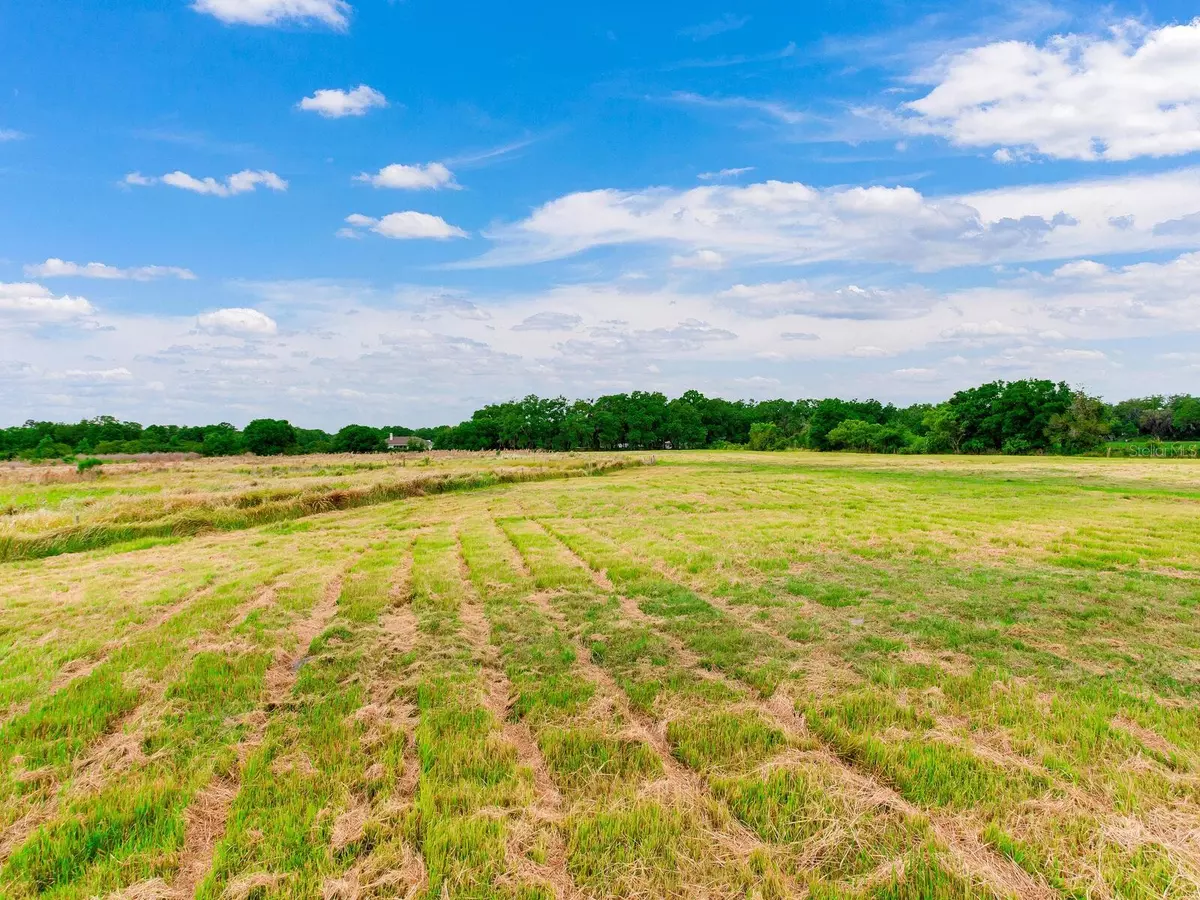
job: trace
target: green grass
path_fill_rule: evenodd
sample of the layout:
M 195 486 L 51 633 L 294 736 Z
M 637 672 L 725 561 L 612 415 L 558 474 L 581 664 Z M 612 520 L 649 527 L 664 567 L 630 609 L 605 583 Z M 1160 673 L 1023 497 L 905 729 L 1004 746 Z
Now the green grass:
M 592 456 L 441 457 L 411 470 L 390 460 L 196 461 L 158 472 L 106 467 L 102 482 L 6 483 L 8 562 L 0 562 L 0 898 L 64 900 L 185 893 L 204 898 L 552 898 L 562 884 L 587 897 L 989 898 L 1007 896 L 993 872 L 1034 879 L 1059 896 L 1182 900 L 1200 895 L 1200 869 L 1186 837 L 1200 828 L 1200 468 L 1190 460 L 886 457 L 802 454 L 667 453 L 654 466 L 593 464 Z

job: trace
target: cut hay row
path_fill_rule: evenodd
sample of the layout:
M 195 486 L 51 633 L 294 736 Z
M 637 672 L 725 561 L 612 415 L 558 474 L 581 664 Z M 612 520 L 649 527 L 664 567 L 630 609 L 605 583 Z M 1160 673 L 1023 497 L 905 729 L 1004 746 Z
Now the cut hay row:
M 478 490 L 499 485 L 604 474 L 644 464 L 640 459 L 581 461 L 570 466 L 550 467 L 498 468 L 484 471 L 452 474 L 437 473 L 356 488 L 253 491 L 209 500 L 202 497 L 175 502 L 166 510 L 155 508 L 144 514 L 136 508 L 123 511 L 118 520 L 66 527 L 31 536 L 19 535 L 0 535 L 0 563 L 46 557 L 97 549 L 115 544 L 149 539 L 188 537 L 207 532 L 240 530 L 323 513 L 348 510 L 399 500 L 462 491 Z M 141 514 L 154 517 L 146 521 L 138 521 Z

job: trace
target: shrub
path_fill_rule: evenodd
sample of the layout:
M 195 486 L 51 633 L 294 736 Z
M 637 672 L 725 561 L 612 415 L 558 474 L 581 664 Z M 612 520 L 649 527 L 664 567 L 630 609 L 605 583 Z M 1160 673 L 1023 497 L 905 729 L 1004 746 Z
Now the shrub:
M 77 471 L 82 474 L 90 470 L 94 469 L 103 465 L 103 461 L 94 457 L 90 457 L 79 461 L 77 464 Z
M 1030 441 L 1021 438 L 1010 438 L 1005 440 L 1001 448 L 1002 455 L 1028 455 L 1034 448 Z
M 748 446 L 750 450 L 759 451 L 771 451 L 787 449 L 790 444 L 788 436 L 776 425 L 772 423 L 755 423 L 750 426 Z

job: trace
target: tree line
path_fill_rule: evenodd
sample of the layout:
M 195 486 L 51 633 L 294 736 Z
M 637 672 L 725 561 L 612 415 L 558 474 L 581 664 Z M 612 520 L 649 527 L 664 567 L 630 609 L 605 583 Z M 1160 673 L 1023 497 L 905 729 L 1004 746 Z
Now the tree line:
M 1143 397 L 1110 404 L 1059 381 L 1026 379 L 994 382 L 958 392 L 943 403 L 899 407 L 872 399 L 728 400 L 690 391 L 672 400 L 661 393 L 637 391 L 577 401 L 536 396 L 484 406 L 458 425 L 416 429 L 394 426 L 349 425 L 334 433 L 297 427 L 282 419 L 257 419 L 240 430 L 228 423 L 204 426 L 143 425 L 102 416 L 72 424 L 31 421 L 0 431 L 0 458 L 50 459 L 94 455 L 193 452 L 211 456 L 385 451 L 388 434 L 418 436 L 432 441 L 436 450 L 595 450 L 689 448 L 744 446 L 754 450 L 803 449 L 896 453 L 1078 453 L 1090 451 L 1110 440 L 1167 441 L 1200 439 L 1200 399 L 1189 395 Z

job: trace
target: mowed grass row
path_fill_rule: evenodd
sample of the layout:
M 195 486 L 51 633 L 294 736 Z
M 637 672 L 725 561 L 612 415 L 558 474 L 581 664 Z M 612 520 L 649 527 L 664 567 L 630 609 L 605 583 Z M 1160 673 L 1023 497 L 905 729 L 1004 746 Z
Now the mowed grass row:
M 394 590 L 412 540 L 401 534 L 373 543 L 347 570 L 344 558 L 334 607 L 321 602 L 329 583 L 307 582 L 297 599 L 308 615 L 302 633 L 312 640 L 285 659 L 275 683 L 268 716 L 258 742 L 246 762 L 223 835 L 214 850 L 211 869 L 195 896 L 207 898 L 261 894 L 280 897 L 330 896 L 334 886 L 371 847 L 366 830 L 374 814 L 389 802 L 403 773 L 404 732 L 394 723 L 361 716 L 368 699 L 369 681 L 379 661 L 380 618 L 394 601 Z
M 252 726 L 245 718 L 261 704 L 264 679 L 289 617 L 297 609 L 287 583 L 321 567 L 320 554 L 285 560 L 249 553 L 241 577 L 219 582 L 158 626 L 138 633 L 94 668 L 5 725 L 8 810 L 26 810 L 13 832 L 36 825 L 5 862 L 0 879 L 11 896 L 90 897 L 148 880 L 171 878 L 179 867 L 189 804 L 213 779 L 230 779 L 237 765 L 237 748 Z M 328 547 L 335 560 L 345 555 L 345 546 Z
M 625 538 L 645 572 L 662 573 L 662 563 L 709 577 L 710 588 L 791 639 L 839 651 L 833 674 L 824 657 L 804 686 L 837 695 L 867 683 L 865 691 L 824 704 L 802 704 L 810 719 L 847 760 L 882 776 L 913 801 L 959 814 L 984 812 L 988 842 L 1040 877 L 1074 894 L 1120 885 L 1123 896 L 1186 896 L 1195 889 L 1194 859 L 1177 829 L 1146 828 L 1132 847 L 1106 834 L 1088 800 L 1058 816 L 1029 816 L 1018 808 L 1031 800 L 1051 799 L 1079 785 L 1103 797 L 1114 817 L 1136 812 L 1146 822 L 1196 803 L 1193 752 L 1197 719 L 1194 704 L 1158 703 L 1123 672 L 1100 677 L 1061 642 L 1049 650 L 1003 635 L 1003 617 L 983 628 L 971 619 L 988 603 L 1014 602 L 1038 615 L 1041 640 L 1072 639 L 1081 616 L 1039 609 L 1041 599 L 1125 620 L 1126 625 L 1157 626 L 1145 641 L 1167 634 L 1163 648 L 1187 668 L 1195 662 L 1196 636 L 1186 600 L 1194 586 L 1169 582 L 1153 572 L 1112 572 L 1113 583 L 1099 589 L 1070 572 L 1005 570 L 966 574 L 953 565 L 934 570 L 893 559 L 837 558 L 814 574 L 812 547 L 791 559 L 780 553 L 779 523 L 770 521 L 760 533 L 752 517 L 740 518 L 727 543 L 738 545 L 738 554 L 660 534 L 668 527 L 660 517 L 652 526 L 596 517 L 577 509 L 574 516 L 544 521 L 594 538 L 597 530 Z M 1153 659 L 1139 660 L 1151 685 L 1183 699 L 1192 695 L 1180 680 L 1158 678 Z M 629 578 L 634 593 L 639 573 L 594 552 L 589 564 Z M 1029 841 L 1012 841 L 988 816 L 1002 813 Z M 930 657 L 943 654 L 975 668 L 953 674 Z M 1120 588 L 1132 584 L 1138 592 L 1121 602 Z M 861 717 L 863 701 L 881 707 Z M 977 585 L 988 588 L 981 598 L 966 590 Z M 930 585 L 942 595 L 926 599 L 922 592 Z M 865 587 L 851 586 L 866 571 Z M 1156 602 L 1157 623 L 1146 601 Z M 901 740 L 901 725 L 913 727 Z M 781 574 L 799 568 L 803 575 Z
M 385 504 L 161 547 L 129 547 L 5 566 L 0 591 L 0 896 L 249 898 L 490 897 L 938 897 L 1187 898 L 1200 895 L 1200 637 L 1193 525 L 1177 526 L 1200 497 L 1200 484 L 1175 464 L 1161 477 L 1132 462 L 1111 470 L 1056 461 L 883 461 L 704 454 L 607 478 L 521 484 Z
M 411 806 L 401 823 L 403 837 L 420 852 L 424 870 L 424 896 L 539 898 L 553 897 L 547 884 L 521 867 L 518 837 L 525 828 L 524 811 L 534 798 L 534 773 L 518 764 L 518 748 L 504 738 L 502 724 L 487 706 L 487 690 L 477 649 L 465 636 L 462 614 L 467 595 L 457 538 L 450 524 L 440 524 L 415 539 L 410 601 L 415 631 L 415 647 L 401 662 L 406 679 L 404 689 L 418 716 L 414 743 L 418 774 Z
M 530 567 L 534 583 L 554 592 L 547 599 L 590 646 L 591 656 L 623 687 L 631 703 L 656 723 L 663 724 L 671 755 L 696 775 L 706 787 L 703 806 L 710 829 L 715 823 L 727 831 L 745 827 L 762 842 L 762 848 L 737 861 L 729 860 L 722 878 L 734 897 L 748 884 L 761 896 L 788 895 L 801 884 L 815 896 L 862 897 L 907 896 L 993 896 L 989 890 L 950 872 L 939 857 L 943 854 L 923 820 L 887 806 L 858 786 L 850 784 L 810 746 L 790 738 L 761 713 L 752 698 L 758 694 L 756 678 L 745 688 L 701 676 L 678 659 L 670 643 L 653 628 L 630 623 L 614 593 L 603 589 L 569 550 L 533 521 L 506 518 L 501 525 Z M 682 832 L 676 844 L 663 843 L 662 872 L 674 873 L 688 854 Z M 655 889 L 666 894 L 687 882 L 669 874 Z M 660 599 L 666 591 L 660 585 L 642 581 L 649 598 Z M 640 829 L 634 824 L 632 833 L 613 837 L 636 845 Z M 736 672 L 741 666 L 736 656 L 728 664 Z M 620 851 L 611 845 L 602 859 Z M 681 630 L 677 621 L 667 631 Z
M 1187 848 L 1174 859 L 1150 831 L 1140 847 L 1130 848 L 1106 834 L 1089 801 L 1065 806 L 1060 813 L 1038 817 L 1025 814 L 1021 806 L 1034 800 L 1060 800 L 1078 784 L 1103 797 L 1115 814 L 1162 812 L 1197 796 L 1193 765 L 1176 749 L 1156 749 L 1153 734 L 1173 734 L 1181 747 L 1194 747 L 1195 710 L 1167 708 L 1097 679 L 1063 690 L 1060 667 L 1051 671 L 1060 677 L 1054 699 L 993 666 L 982 665 L 969 675 L 954 676 L 935 663 L 882 662 L 908 648 L 902 640 L 862 636 L 847 653 L 868 683 L 861 689 L 844 684 L 824 703 L 803 702 L 810 727 L 850 764 L 885 779 L 908 800 L 924 808 L 975 820 L 980 837 L 1037 877 L 1071 894 L 1085 894 L 1099 885 L 1118 884 L 1127 896 L 1187 896 L 1196 888 L 1186 868 Z M 621 574 L 622 562 L 603 555 L 604 541 L 588 542 L 589 531 L 581 527 L 575 539 L 581 551 Z M 961 641 L 983 654 L 995 654 L 996 641 L 984 634 Z M 979 755 L 974 736 L 982 731 L 1002 753 Z M 1134 738 L 1128 727 L 1151 734 L 1148 744 Z M 941 722 L 956 723 L 952 734 L 936 727 Z M 1046 677 L 1045 690 L 1055 690 L 1053 677 Z M 1007 828 L 1022 835 L 1015 841 Z
M 770 860 L 744 853 L 728 828 L 728 816 L 689 787 L 670 780 L 656 749 L 638 731 L 629 711 L 581 666 L 575 644 L 541 608 L 552 600 L 541 591 L 557 589 L 562 578 L 585 591 L 575 599 L 587 603 L 586 586 L 551 566 L 527 575 L 517 567 L 507 536 L 486 518 L 477 516 L 464 530 L 460 539 L 473 581 L 484 599 L 493 641 L 498 645 L 513 692 L 511 718 L 531 730 L 549 776 L 562 796 L 561 808 L 553 809 L 548 824 L 555 829 L 567 877 L 577 890 L 596 897 L 683 896 L 704 885 L 713 895 L 744 896 L 749 889 L 764 897 L 781 896 L 778 880 L 770 875 Z

